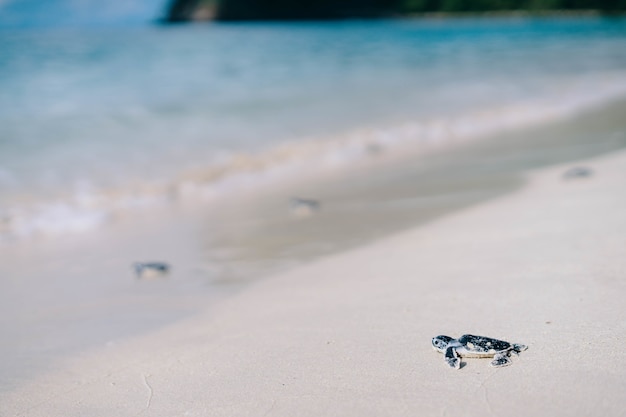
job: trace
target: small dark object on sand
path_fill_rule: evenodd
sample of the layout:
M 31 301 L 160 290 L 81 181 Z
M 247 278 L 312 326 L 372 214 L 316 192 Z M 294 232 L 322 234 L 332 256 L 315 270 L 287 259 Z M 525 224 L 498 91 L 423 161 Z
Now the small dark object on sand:
M 305 199 L 297 197 L 292 197 L 290 200 L 290 207 L 292 214 L 300 217 L 304 217 L 312 215 L 317 212 L 321 209 L 321 204 L 319 201 L 310 199 Z
M 563 174 L 563 178 L 566 179 L 586 178 L 592 176 L 594 171 L 589 168 L 585 167 L 572 167 L 564 172 Z
M 137 279 L 147 279 L 161 277 L 169 273 L 170 267 L 167 263 L 159 262 L 135 262 L 133 266 Z

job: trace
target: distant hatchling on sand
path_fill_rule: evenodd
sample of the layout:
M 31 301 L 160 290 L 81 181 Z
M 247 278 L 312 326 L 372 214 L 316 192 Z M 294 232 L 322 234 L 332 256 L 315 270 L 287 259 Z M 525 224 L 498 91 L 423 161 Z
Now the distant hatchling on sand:
M 580 167 L 573 167 L 567 170 L 563 174 L 563 178 L 567 180 L 568 179 L 577 179 L 591 177 L 589 176 L 593 175 L 593 170 L 587 167 L 578 166 Z
M 512 363 L 510 357 L 512 353 L 518 355 L 528 347 L 521 344 L 512 344 L 508 342 L 491 338 L 466 334 L 457 339 L 443 335 L 437 336 L 432 339 L 432 345 L 435 350 L 444 354 L 444 360 L 447 365 L 455 369 L 460 369 L 461 363 L 460 357 L 470 357 L 483 358 L 492 357 L 491 366 L 496 367 L 508 366 Z
M 134 262 L 133 267 L 137 279 L 148 279 L 160 277 L 167 275 L 170 271 L 170 267 L 167 263 L 161 262 Z
M 321 207 L 321 203 L 319 201 L 311 199 L 307 199 L 296 197 L 292 197 L 290 200 L 290 208 L 293 215 L 300 217 L 307 217 L 312 215 L 320 211 Z

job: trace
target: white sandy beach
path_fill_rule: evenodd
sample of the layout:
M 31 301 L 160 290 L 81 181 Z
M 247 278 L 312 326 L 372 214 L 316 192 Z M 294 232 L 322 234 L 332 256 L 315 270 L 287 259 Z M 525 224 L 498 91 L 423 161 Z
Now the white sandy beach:
M 411 230 L 258 282 L 201 314 L 156 332 L 76 356 L 0 396 L 1 416 L 435 416 L 555 416 L 624 415 L 626 408 L 626 349 L 626 303 L 626 151 L 576 163 L 594 169 L 594 176 L 564 181 L 561 175 L 573 163 L 531 173 L 523 190 L 464 210 Z M 431 349 L 430 338 L 441 333 L 459 337 L 463 332 L 491 336 L 530 346 L 506 368 L 490 368 L 487 360 L 466 359 L 461 370 L 447 369 L 440 355 Z

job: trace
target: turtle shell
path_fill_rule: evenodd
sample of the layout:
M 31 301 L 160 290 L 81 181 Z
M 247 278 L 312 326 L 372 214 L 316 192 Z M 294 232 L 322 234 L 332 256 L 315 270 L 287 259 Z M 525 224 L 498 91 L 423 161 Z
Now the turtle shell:
M 491 356 L 497 353 L 507 351 L 511 349 L 512 345 L 508 342 L 487 337 L 486 337 L 467 334 L 462 336 L 458 340 L 459 342 L 469 354 L 475 354 L 481 356 Z

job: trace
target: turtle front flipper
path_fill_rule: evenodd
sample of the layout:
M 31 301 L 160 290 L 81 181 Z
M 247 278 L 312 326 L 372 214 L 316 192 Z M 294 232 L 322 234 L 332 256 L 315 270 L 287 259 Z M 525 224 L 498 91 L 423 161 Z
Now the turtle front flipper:
M 527 350 L 529 348 L 525 345 L 521 344 L 513 344 L 512 347 L 511 352 L 517 355 L 518 355 L 523 351 Z
M 456 351 L 456 347 L 452 346 L 449 346 L 446 350 L 444 354 L 444 359 L 447 364 L 452 368 L 456 369 L 460 369 L 461 361 Z
M 498 353 L 494 355 L 493 359 L 490 364 L 493 367 L 502 367 L 510 365 L 512 362 L 508 354 L 504 353 Z

